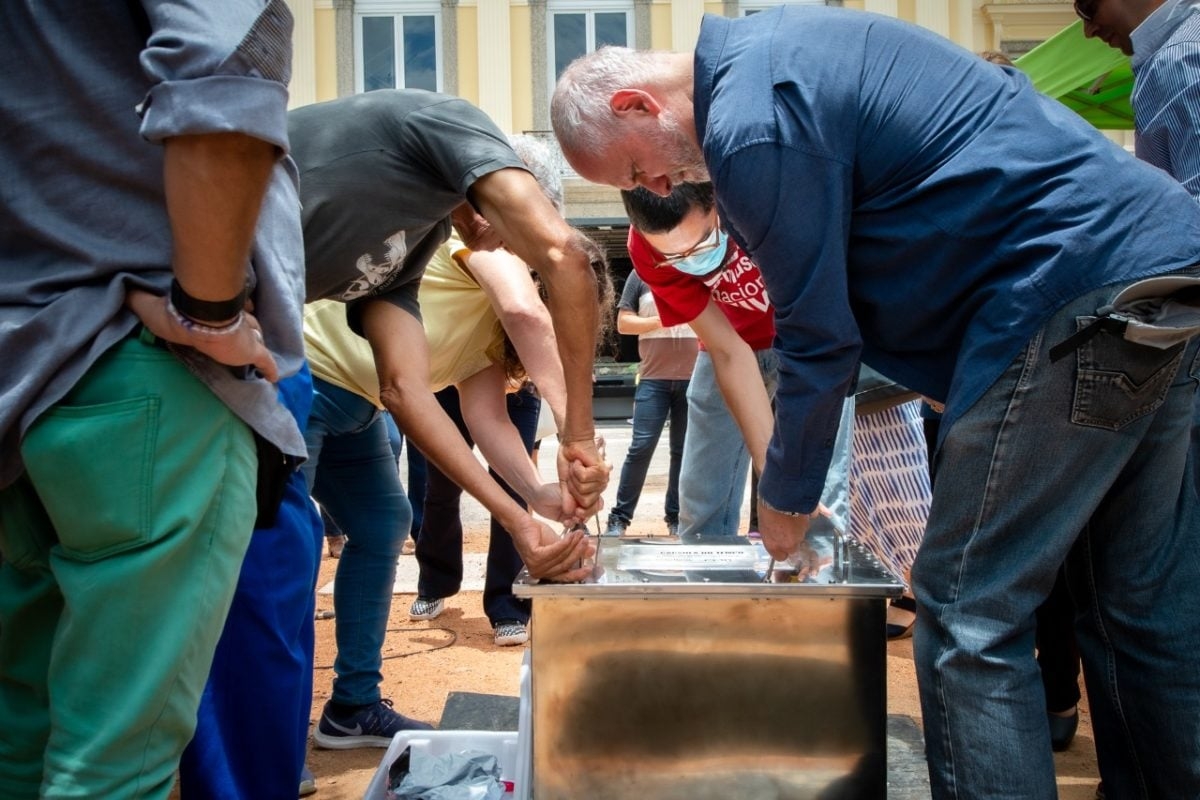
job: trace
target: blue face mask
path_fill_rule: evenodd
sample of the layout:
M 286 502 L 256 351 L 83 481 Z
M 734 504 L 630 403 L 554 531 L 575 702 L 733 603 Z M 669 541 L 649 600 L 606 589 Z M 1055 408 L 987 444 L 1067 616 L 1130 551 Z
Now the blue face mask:
M 728 243 L 728 235 L 718 228 L 716 246 L 703 252 L 697 253 L 678 260 L 669 262 L 671 266 L 686 274 L 698 277 L 702 277 L 719 269 L 723 264 L 726 256 Z

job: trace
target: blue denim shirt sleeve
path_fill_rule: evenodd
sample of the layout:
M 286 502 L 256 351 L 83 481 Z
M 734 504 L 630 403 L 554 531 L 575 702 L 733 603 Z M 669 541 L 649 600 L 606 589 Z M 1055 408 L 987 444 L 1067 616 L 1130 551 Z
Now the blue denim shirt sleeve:
M 722 219 L 761 266 L 777 265 L 761 271 L 775 312 L 776 335 L 775 346 L 779 359 L 779 384 L 776 397 L 776 424 L 758 491 L 772 506 L 789 511 L 812 512 L 821 496 L 835 443 L 844 400 L 854 378 L 862 343 L 849 300 L 846 247 L 851 210 L 851 166 L 833 157 L 766 143 L 742 149 L 725 161 L 721 173 L 713 178 L 728 196 L 761 198 L 760 213 L 745 213 L 748 206 L 722 211 Z M 820 209 L 816 213 L 790 214 L 784 223 L 763 209 Z
M 192 2 L 144 2 L 152 32 L 140 57 L 141 66 L 153 85 L 139 109 L 142 116 L 141 134 L 152 142 L 173 136 L 219 132 L 239 132 L 267 141 L 287 151 L 287 84 L 290 79 L 292 16 L 284 0 L 214 3 L 203 0 Z

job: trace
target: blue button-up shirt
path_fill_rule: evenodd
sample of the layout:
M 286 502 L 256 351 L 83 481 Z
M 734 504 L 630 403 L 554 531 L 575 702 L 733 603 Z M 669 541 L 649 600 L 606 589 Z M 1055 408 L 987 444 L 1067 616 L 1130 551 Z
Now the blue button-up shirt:
M 1125 153 L 1060 104 L 1037 93 L 1022 73 L 991 64 L 934 34 L 896 20 L 862 12 L 822 7 L 783 7 L 741 19 L 705 17 L 695 57 L 694 100 L 697 129 L 725 225 L 760 266 L 775 308 L 780 369 L 776 427 L 759 490 L 769 504 L 792 512 L 813 510 L 822 489 L 841 405 L 861 359 L 893 379 L 947 405 L 945 428 L 979 398 L 1055 310 L 1091 289 L 1200 263 L 1200 209 L 1176 182 Z
M 1138 133 L 1135 146 L 1137 156 L 1164 170 L 1181 182 L 1194 198 L 1200 201 L 1200 0 L 1168 0 L 1145 19 L 1130 35 L 1134 53 L 1131 63 L 1136 79 L 1131 99 Z

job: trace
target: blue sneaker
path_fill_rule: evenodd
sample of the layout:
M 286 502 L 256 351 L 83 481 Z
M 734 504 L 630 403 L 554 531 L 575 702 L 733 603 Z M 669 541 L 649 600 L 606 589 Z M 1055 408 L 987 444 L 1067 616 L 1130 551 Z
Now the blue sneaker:
M 394 711 L 391 700 L 383 699 L 373 704 L 365 706 L 343 716 L 332 713 L 330 701 L 326 703 L 314 734 L 315 745 L 325 749 L 350 749 L 372 747 L 388 747 L 397 732 L 409 730 L 433 730 L 433 725 L 408 718 Z

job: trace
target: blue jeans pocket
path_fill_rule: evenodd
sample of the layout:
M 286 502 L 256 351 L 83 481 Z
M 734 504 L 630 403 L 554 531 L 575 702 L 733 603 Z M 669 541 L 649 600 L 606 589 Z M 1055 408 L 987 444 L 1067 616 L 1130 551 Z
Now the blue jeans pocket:
M 95 405 L 54 406 L 29 428 L 22 446 L 22 454 L 29 476 L 56 531 L 63 554 L 78 561 L 99 560 L 146 543 L 151 535 L 151 484 L 157 440 L 160 400 L 155 396 L 146 396 Z
M 1077 372 L 1071 421 L 1076 424 L 1115 431 L 1156 410 L 1163 402 L 1178 373 L 1186 345 L 1182 343 L 1166 349 L 1159 349 L 1129 342 L 1108 332 L 1101 332 L 1076 349 Z M 1076 317 L 1077 328 L 1082 329 L 1094 321 L 1095 317 Z

